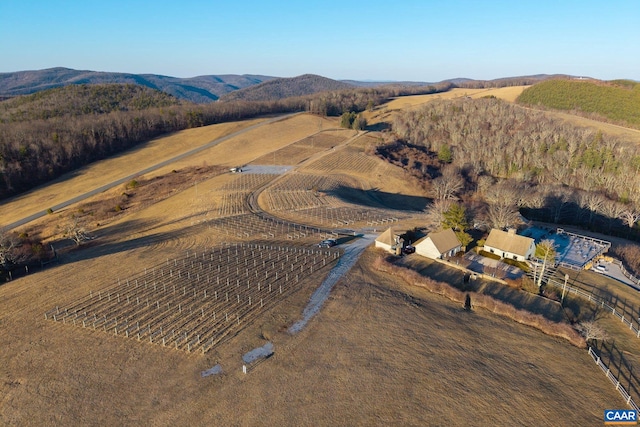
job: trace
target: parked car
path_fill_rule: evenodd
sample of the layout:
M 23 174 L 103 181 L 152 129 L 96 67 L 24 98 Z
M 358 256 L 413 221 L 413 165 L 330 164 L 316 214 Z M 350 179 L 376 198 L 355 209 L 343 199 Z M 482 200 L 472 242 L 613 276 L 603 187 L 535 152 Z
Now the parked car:
M 405 246 L 403 250 L 404 253 L 407 254 L 411 254 L 415 252 L 415 247 L 409 244 L 410 245 Z
M 335 239 L 326 239 L 319 243 L 318 246 L 320 248 L 329 248 L 337 245 L 337 240 Z

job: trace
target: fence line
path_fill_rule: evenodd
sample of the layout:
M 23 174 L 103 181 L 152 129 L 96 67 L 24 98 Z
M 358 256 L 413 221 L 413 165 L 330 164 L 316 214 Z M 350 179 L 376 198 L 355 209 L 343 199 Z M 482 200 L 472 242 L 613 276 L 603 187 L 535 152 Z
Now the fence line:
M 588 299 L 589 301 L 601 306 L 611 312 L 611 314 L 621 319 L 621 322 L 629 326 L 629 329 L 634 332 L 636 337 L 640 339 L 640 325 L 634 326 L 633 322 L 634 318 L 625 317 L 625 313 L 607 304 L 606 300 L 602 298 L 570 285 L 558 282 L 550 278 L 547 283 L 562 289 L 564 289 L 568 292 Z
M 636 411 L 640 410 L 638 406 L 631 397 L 624 387 L 607 366 L 603 363 L 598 355 L 593 350 L 589 345 L 588 350 L 589 354 L 605 374 L 615 386 L 629 406 Z

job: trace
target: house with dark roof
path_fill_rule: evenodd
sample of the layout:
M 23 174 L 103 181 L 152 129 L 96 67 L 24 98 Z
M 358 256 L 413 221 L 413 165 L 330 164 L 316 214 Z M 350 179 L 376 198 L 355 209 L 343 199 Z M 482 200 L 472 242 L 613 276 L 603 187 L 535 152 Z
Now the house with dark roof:
M 534 255 L 535 251 L 535 240 L 532 238 L 518 235 L 514 228 L 507 231 L 503 231 L 498 229 L 492 229 L 485 242 L 484 251 L 495 254 L 503 258 L 513 259 L 519 261 L 526 261 Z
M 427 236 L 417 241 L 414 245 L 415 249 L 415 253 L 433 259 L 440 259 L 453 256 L 461 250 L 461 244 L 454 231 L 450 228 L 435 233 L 431 233 Z

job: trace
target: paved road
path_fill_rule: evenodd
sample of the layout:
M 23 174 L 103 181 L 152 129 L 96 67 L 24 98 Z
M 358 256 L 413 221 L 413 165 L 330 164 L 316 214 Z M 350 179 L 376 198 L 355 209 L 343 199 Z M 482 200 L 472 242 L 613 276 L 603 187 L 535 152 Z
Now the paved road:
M 215 146 L 221 143 L 237 136 L 265 125 L 284 120 L 300 113 L 294 113 L 281 116 L 279 116 L 266 121 L 251 126 L 223 137 L 214 140 L 206 144 L 178 155 L 147 168 L 143 169 L 112 182 L 51 207 L 52 211 L 57 211 L 68 206 L 86 199 L 114 187 L 130 181 L 138 176 L 146 174 L 175 162 L 183 159 Z M 47 214 L 46 210 L 35 213 L 12 223 L 6 225 L 1 228 L 7 231 L 26 224 Z
M 624 275 L 618 264 L 601 260 L 596 264 L 597 265 L 601 265 L 605 267 L 605 271 L 600 271 L 595 268 L 595 265 L 590 269 L 597 273 L 610 277 L 623 283 L 637 290 L 640 290 L 640 283 L 635 283 Z

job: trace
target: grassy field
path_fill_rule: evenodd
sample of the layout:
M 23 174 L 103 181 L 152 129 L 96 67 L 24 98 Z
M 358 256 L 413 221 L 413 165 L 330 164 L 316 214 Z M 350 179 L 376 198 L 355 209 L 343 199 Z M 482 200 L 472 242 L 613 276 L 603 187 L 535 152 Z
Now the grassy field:
M 363 113 L 369 124 L 374 125 L 382 122 L 386 122 L 390 121 L 391 115 L 394 111 L 416 108 L 434 100 L 444 100 L 468 97 L 473 98 L 492 96 L 511 102 L 513 102 L 527 86 L 514 86 L 512 87 L 481 89 L 471 89 L 455 88 L 445 92 L 425 95 L 419 95 L 399 97 L 387 103 L 377 107 L 372 111 L 368 111 Z
M 298 335 L 290 336 L 285 330 L 300 317 L 304 305 L 325 274 L 305 274 L 303 287 L 205 354 L 188 353 L 45 319 L 44 313 L 58 305 L 63 306 L 150 267 L 192 251 L 234 241 L 257 242 L 310 248 L 321 239 L 317 232 L 299 233 L 249 213 L 248 196 L 261 188 L 293 193 L 305 191 L 315 176 L 343 184 L 341 191 L 327 192 L 341 208 L 407 216 L 394 225 L 404 229 L 421 223 L 421 214 L 411 211 L 424 203 L 423 190 L 406 178 L 401 170 L 367 154 L 367 148 L 380 140 L 370 134 L 356 136 L 352 131 L 328 131 L 337 122 L 306 114 L 250 131 L 151 174 L 148 178 L 207 164 L 227 167 L 255 162 L 268 164 L 274 153 L 288 153 L 299 168 L 284 176 L 221 173 L 207 178 L 193 174 L 193 183 L 156 196 L 146 193 L 147 201 L 90 231 L 96 238 L 79 250 L 61 253 L 60 262 L 0 286 L 0 338 L 0 425 L 386 425 L 601 425 L 602 409 L 626 405 L 584 350 L 483 311 L 467 313 L 458 306 L 370 268 L 376 254 L 371 248 L 336 288 L 320 314 Z M 151 165 L 169 156 L 160 146 L 170 147 L 177 142 L 157 140 L 148 145 L 158 152 L 137 151 L 97 164 L 53 186 L 53 197 L 79 193 L 104 183 L 144 161 Z M 186 132 L 177 153 L 231 132 L 252 123 L 203 128 L 199 137 Z M 275 356 L 250 366 L 247 375 L 241 374 L 242 354 L 268 341 L 274 342 Z M 37 199 L 48 192 L 44 189 L 2 206 L 14 218 L 11 207 L 23 212 L 42 207 Z M 36 222 L 47 226 L 51 240 L 61 236 L 54 223 L 65 218 L 56 213 Z M 202 379 L 199 373 L 221 363 L 224 374 Z M 116 187 L 92 200 L 119 195 L 124 189 Z M 300 223 L 311 217 L 294 212 Z M 330 138 L 309 140 L 327 132 Z

